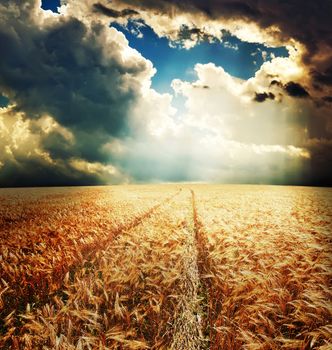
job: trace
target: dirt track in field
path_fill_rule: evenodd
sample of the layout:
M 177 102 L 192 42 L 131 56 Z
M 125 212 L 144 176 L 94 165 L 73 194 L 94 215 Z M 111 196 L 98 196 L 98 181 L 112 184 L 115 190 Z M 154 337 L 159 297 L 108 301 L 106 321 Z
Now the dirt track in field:
M 39 282 L 47 279 L 51 279 L 50 286 L 53 285 L 52 290 L 44 286 L 36 289 L 33 294 L 23 299 L 20 298 L 20 290 L 15 291 L 14 297 L 8 299 L 8 306 L 15 307 L 19 310 L 26 310 L 31 303 L 38 304 L 38 307 L 42 307 L 48 303 L 53 297 L 60 293 L 64 287 L 66 276 L 74 273 L 84 265 L 88 265 L 90 261 L 97 252 L 101 252 L 106 247 L 120 235 L 137 227 L 154 215 L 158 210 L 161 207 L 172 201 L 183 190 L 179 188 L 179 190 L 148 209 L 143 214 L 134 217 L 129 221 L 119 225 L 109 232 L 105 238 L 99 240 L 95 240 L 90 243 L 84 244 L 78 248 L 75 258 L 67 263 L 62 262 L 55 266 L 52 274 L 50 277 L 47 271 L 35 275 L 34 279 L 30 279 L 29 283 L 38 287 Z M 0 309 L 0 319 L 5 319 L 8 313 L 6 309 L 6 300 L 4 306 Z M 12 222 L 12 226 L 24 225 L 24 220 Z M 5 227 L 5 223 L 0 223 L 0 229 Z M 20 322 L 15 326 L 20 328 Z M 1 277 L 6 279 L 6 276 L 0 276 Z M 0 330 L 5 331 L 6 327 Z M 57 288 L 53 288 L 55 284 Z
M 330 290 L 331 262 L 331 214 L 332 192 L 325 189 L 290 188 L 267 186 L 218 186 L 183 184 L 175 187 L 164 186 L 104 188 L 45 190 L 28 190 L 20 195 L 11 189 L 12 197 L 2 194 L 3 201 L 0 207 L 0 238 L 2 245 L 0 256 L 0 349 L 56 349 L 62 350 L 83 348 L 128 349 L 217 350 L 221 349 L 294 348 L 330 349 L 332 291 Z
M 178 315 L 174 325 L 174 334 L 173 341 L 171 345 L 171 350 L 183 350 L 181 349 L 194 350 L 204 348 L 204 342 L 202 325 L 203 325 L 201 300 L 199 294 L 201 287 L 201 283 L 199 274 L 198 263 L 197 231 L 196 222 L 196 213 L 194 192 L 190 191 L 192 195 L 190 209 L 192 211 L 190 219 L 191 219 L 184 231 L 186 238 L 185 248 L 184 271 L 181 288 L 182 292 L 180 299 Z

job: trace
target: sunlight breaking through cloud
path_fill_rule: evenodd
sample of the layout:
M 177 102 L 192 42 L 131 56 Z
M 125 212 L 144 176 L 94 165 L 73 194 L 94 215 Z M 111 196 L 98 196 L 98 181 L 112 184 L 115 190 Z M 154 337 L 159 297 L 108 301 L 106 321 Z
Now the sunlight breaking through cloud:
M 0 109 L 0 143 L 2 147 L 0 177 L 1 185 L 76 184 L 163 181 L 197 181 L 314 184 L 329 184 L 331 177 L 330 143 L 332 130 L 330 103 L 331 90 L 328 60 L 332 56 L 328 38 L 317 38 L 317 33 L 301 33 L 285 18 L 274 19 L 264 6 L 259 9 L 252 4 L 246 10 L 230 6 L 223 1 L 204 6 L 194 0 L 186 8 L 170 1 L 142 2 L 131 0 L 118 0 L 111 2 L 64 0 L 56 13 L 42 9 L 40 0 L 28 0 L 23 7 L 15 0 L 1 4 L 0 40 L 3 53 L 0 59 L 0 95 L 5 102 Z M 164 51 L 159 54 L 161 65 L 143 56 L 152 50 L 127 39 L 121 28 L 132 28 L 133 23 L 138 25 L 132 34 L 144 43 L 146 32 L 152 47 L 166 38 L 174 53 L 185 50 L 191 62 L 195 61 L 194 51 L 209 59 L 205 62 L 196 61 L 191 70 L 183 74 L 180 62 L 162 58 Z M 215 45 L 219 44 L 233 57 L 242 57 L 232 66 L 245 65 L 242 73 L 235 77 L 216 61 Z M 163 93 L 155 87 L 155 81 L 170 87 Z M 287 47 L 288 57 L 277 55 L 279 47 Z M 254 75 L 244 77 L 252 68 L 258 62 Z M 167 68 L 172 69 L 173 82 L 167 76 Z M 266 23 L 259 13 L 266 11 Z M 325 28 L 323 19 L 318 28 Z M 109 26 L 116 22 L 123 27 Z

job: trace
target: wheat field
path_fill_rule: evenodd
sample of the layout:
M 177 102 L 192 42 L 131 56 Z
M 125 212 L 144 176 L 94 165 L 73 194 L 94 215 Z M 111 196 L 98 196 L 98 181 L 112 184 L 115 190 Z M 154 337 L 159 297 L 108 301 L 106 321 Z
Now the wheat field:
M 121 186 L 21 189 L 0 189 L 0 349 L 184 349 L 245 349 L 249 350 L 288 349 L 332 349 L 332 190 L 327 188 L 293 187 L 254 185 L 165 184 L 161 185 L 125 185 Z

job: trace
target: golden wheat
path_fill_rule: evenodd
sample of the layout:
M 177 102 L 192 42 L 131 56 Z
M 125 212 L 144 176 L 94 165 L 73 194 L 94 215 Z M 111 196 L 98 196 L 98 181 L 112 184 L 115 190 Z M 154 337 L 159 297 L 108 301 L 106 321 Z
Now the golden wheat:
M 130 349 L 167 348 L 172 341 L 178 318 L 182 316 L 181 298 L 183 291 L 184 262 L 191 253 L 187 248 L 188 229 L 191 211 L 182 209 L 190 203 L 190 197 L 187 193 L 179 195 L 176 201 L 166 203 L 152 216 L 138 226 L 127 231 L 108 244 L 101 250 L 86 264 L 76 271 L 74 278 L 66 275 L 63 293 L 66 297 L 64 301 L 57 297 L 42 307 L 26 311 L 22 317 L 25 321 L 20 333 L 16 335 L 15 342 L 25 348 L 38 349 L 43 347 L 63 349 L 74 348 Z
M 264 186 L 238 186 L 184 185 L 181 192 L 176 185 L 7 190 L 0 190 L 0 238 L 1 244 L 0 267 L 0 349 L 73 349 L 217 349 L 238 350 L 315 349 L 326 350 L 332 348 L 332 241 L 331 234 L 332 212 L 332 193 L 330 189 Z
M 211 349 L 320 349 L 332 347 L 332 295 L 331 284 L 332 272 L 331 217 L 332 191 L 320 189 L 275 187 L 271 186 L 230 186 L 210 187 L 198 186 L 196 189 L 198 220 L 203 227 L 200 227 L 200 235 L 204 236 L 206 256 L 201 271 L 209 296 L 208 324 Z
M 71 276 L 75 275 L 75 270 L 82 265 L 90 264 L 87 260 L 117 234 L 138 224 L 141 219 L 149 215 L 160 202 L 171 194 L 167 191 L 158 191 L 157 196 L 153 189 L 147 190 L 123 187 L 121 191 L 106 190 L 102 188 L 91 188 L 87 190 L 78 189 L 66 190 L 60 189 L 50 196 L 48 192 L 28 190 L 32 194 L 22 199 L 15 190 L 13 196 L 7 195 L 1 207 L 3 213 L 18 212 L 10 217 L 2 215 L 1 257 L 0 262 L 1 267 L 0 312 L 5 324 L 1 328 L 1 343 L 5 344 L 16 333 L 22 322 L 21 314 L 25 309 L 45 304 L 54 296 L 64 294 L 62 289 L 66 274 Z M 22 216 L 22 211 L 27 211 L 28 215 Z M 13 222 L 12 217 L 17 217 Z M 54 201 L 49 199 L 55 197 Z

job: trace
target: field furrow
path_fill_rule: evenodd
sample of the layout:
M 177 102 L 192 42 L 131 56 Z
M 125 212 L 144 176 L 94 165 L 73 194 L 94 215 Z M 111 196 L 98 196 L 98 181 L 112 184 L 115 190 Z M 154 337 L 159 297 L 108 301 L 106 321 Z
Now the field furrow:
M 193 231 L 187 229 L 193 225 L 189 191 L 184 191 L 172 200 L 165 202 L 139 225 L 124 232 L 95 253 L 91 259 L 76 270 L 74 275 L 67 274 L 61 295 L 54 296 L 50 302 L 41 307 L 28 306 L 22 315 L 20 328 L 7 335 L 7 343 L 20 349 L 42 349 L 44 345 L 48 348 L 68 349 L 85 348 L 120 349 L 169 348 L 174 341 L 174 336 L 178 331 L 178 321 L 183 315 L 183 301 L 195 296 L 192 280 L 191 262 L 193 241 L 188 250 L 188 238 L 193 235 Z M 196 333 L 191 329 L 194 338 Z
M 332 347 L 332 292 L 331 287 L 332 265 L 331 224 L 331 197 L 321 190 L 317 189 L 313 197 L 312 190 L 301 188 L 290 190 L 286 188 L 266 187 L 224 186 L 214 187 L 212 192 L 208 187 L 198 186 L 195 190 L 200 234 L 204 236 L 205 258 L 202 268 L 208 290 L 208 310 L 207 315 L 209 326 L 210 349 L 328 349 Z
M 201 221 L 200 220 L 197 208 L 196 197 L 195 191 L 191 189 L 192 203 L 194 232 L 196 244 L 197 256 L 197 266 L 199 278 L 199 288 L 201 317 L 201 329 L 203 336 L 204 342 L 201 348 L 208 349 L 210 345 L 210 327 L 211 327 L 209 315 L 211 305 L 209 303 L 211 302 L 209 292 L 211 286 L 208 273 L 209 273 L 208 248 L 208 244 L 206 235 Z
M 204 348 L 205 342 L 202 330 L 203 315 L 201 306 L 202 300 L 200 294 L 201 286 L 198 268 L 198 256 L 196 235 L 195 228 L 195 216 L 193 194 L 192 195 L 189 207 L 192 216 L 184 232 L 186 239 L 184 243 L 183 270 L 183 274 L 179 286 L 179 293 L 180 291 L 178 302 L 177 317 L 174 322 L 173 340 L 169 349 L 176 350 L 180 350 L 184 349 L 191 350 L 196 350 Z
M 143 197 L 141 192 L 133 199 L 133 190 L 129 193 L 123 192 L 120 196 L 109 198 L 98 196 L 95 189 L 84 196 L 74 197 L 75 206 L 76 210 L 70 211 L 69 219 L 58 214 L 55 221 L 54 212 L 50 213 L 53 227 L 52 234 L 42 233 L 46 237 L 38 237 L 39 222 L 35 220 L 30 220 L 26 222 L 25 230 L 31 230 L 28 237 L 23 235 L 10 239 L 3 240 L 2 251 L 0 263 L 1 293 L 0 314 L 2 322 L 0 331 L 2 335 L 8 333 L 9 325 L 12 330 L 20 325 L 18 314 L 26 310 L 27 305 L 41 306 L 49 301 L 52 297 L 62 293 L 66 274 L 73 276 L 76 270 L 80 269 L 82 265 L 86 265 L 96 253 L 120 234 L 135 227 L 151 216 L 158 207 L 172 199 L 179 191 L 175 192 L 171 195 L 167 192 L 155 194 L 148 191 Z M 75 220 L 75 215 L 85 219 L 89 220 L 89 227 Z M 73 224 L 64 230 L 62 228 L 63 221 L 73 219 Z M 40 239 L 43 245 L 42 250 L 38 250 L 38 243 Z M 139 202 L 139 196 L 145 198 L 141 206 Z M 102 210 L 102 213 L 93 212 L 98 209 Z M 79 209 L 86 208 L 82 213 Z M 25 250 L 30 246 L 30 252 Z M 101 214 L 105 214 L 104 220 Z M 22 228 L 25 222 L 21 222 Z M 60 237 L 57 240 L 54 236 Z M 37 240 L 32 240 L 35 236 Z
M 282 349 L 303 350 L 312 349 L 327 350 L 332 348 L 332 193 L 331 189 L 272 186 L 220 185 L 160 185 L 48 189 L 0 190 L 0 349 L 9 350 L 122 350 L 126 349 L 221 350 L 277 350 Z

